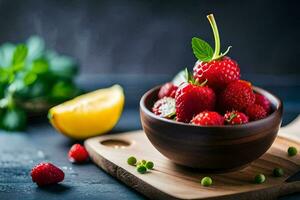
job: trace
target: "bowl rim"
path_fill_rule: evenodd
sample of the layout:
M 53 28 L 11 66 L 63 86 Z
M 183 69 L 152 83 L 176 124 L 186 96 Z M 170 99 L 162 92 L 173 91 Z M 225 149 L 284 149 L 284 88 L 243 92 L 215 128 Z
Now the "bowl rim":
M 283 104 L 282 100 L 272 93 L 266 90 L 259 87 L 253 86 L 252 85 L 253 89 L 256 93 L 267 95 L 264 94 L 267 94 L 272 97 L 276 101 L 278 105 L 276 106 L 275 104 L 275 110 L 269 115 L 266 118 L 254 121 L 249 122 L 245 124 L 231 125 L 216 125 L 202 126 L 189 123 L 180 122 L 160 117 L 156 115 L 146 107 L 145 102 L 146 98 L 152 93 L 160 88 L 163 85 L 158 85 L 145 92 L 144 95 L 141 97 L 140 102 L 140 110 L 141 110 L 149 116 L 158 120 L 162 122 L 183 126 L 190 127 L 197 127 L 203 129 L 203 128 L 210 129 L 218 129 L 222 128 L 222 129 L 226 128 L 231 129 L 250 128 L 255 127 L 260 124 L 268 121 L 272 118 L 275 118 L 275 114 L 276 115 L 283 110 Z M 270 101 L 268 97 L 266 97 L 269 101 Z

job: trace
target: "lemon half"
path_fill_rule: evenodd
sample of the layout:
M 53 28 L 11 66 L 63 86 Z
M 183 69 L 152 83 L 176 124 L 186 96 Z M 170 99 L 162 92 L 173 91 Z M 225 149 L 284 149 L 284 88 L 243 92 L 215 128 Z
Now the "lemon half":
M 118 85 L 115 85 L 109 88 L 100 89 L 77 97 L 71 100 L 61 104 L 54 107 L 49 110 L 49 118 L 52 125 L 60 132 L 69 137 L 76 139 L 83 139 L 105 133 L 111 130 L 115 126 L 119 119 L 121 115 L 123 108 L 125 99 L 124 94 L 122 87 Z

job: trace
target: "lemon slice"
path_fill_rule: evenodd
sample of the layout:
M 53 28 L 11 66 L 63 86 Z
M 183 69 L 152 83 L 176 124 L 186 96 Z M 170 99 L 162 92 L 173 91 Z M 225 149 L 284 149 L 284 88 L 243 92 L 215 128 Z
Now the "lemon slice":
M 115 85 L 109 88 L 100 89 L 77 97 L 71 100 L 61 104 L 54 107 L 49 110 L 49 118 L 52 125 L 60 132 L 69 137 L 76 139 L 84 139 L 93 136 L 99 135 L 107 132 L 111 130 L 116 124 L 121 115 L 123 108 L 125 99 L 122 87 L 118 85 Z

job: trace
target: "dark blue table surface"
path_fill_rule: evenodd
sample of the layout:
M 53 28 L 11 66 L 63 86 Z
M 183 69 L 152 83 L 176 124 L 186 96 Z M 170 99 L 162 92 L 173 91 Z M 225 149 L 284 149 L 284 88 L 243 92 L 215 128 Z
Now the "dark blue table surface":
M 75 165 L 70 163 L 67 158 L 67 153 L 69 148 L 74 142 L 56 132 L 47 121 L 45 116 L 32 120 L 28 129 L 24 132 L 17 132 L 11 133 L 0 131 L 0 199 L 41 199 L 45 200 L 50 199 L 121 199 L 144 199 L 144 197 L 125 185 L 104 172 L 93 164 L 89 163 L 82 165 Z M 124 87 L 126 95 L 126 103 L 124 112 L 118 124 L 110 134 L 132 130 L 141 129 L 138 110 L 138 101 L 142 94 L 148 89 L 169 79 L 169 76 L 145 75 L 106 75 L 98 76 L 92 75 L 90 76 L 81 76 L 78 81 L 81 86 L 87 90 L 108 86 L 116 82 L 120 83 Z M 252 80 L 255 85 L 261 86 L 271 91 L 283 99 L 285 108 L 283 120 L 284 125 L 300 114 L 300 80 L 295 76 L 288 76 L 278 77 L 262 75 L 248 75 L 247 79 Z M 45 188 L 39 188 L 32 182 L 29 174 L 32 167 L 42 161 L 49 161 L 62 168 L 65 172 L 65 180 L 60 184 Z M 279 198 L 285 200 L 300 199 L 300 193 Z M 295 180 L 300 180 L 300 177 Z

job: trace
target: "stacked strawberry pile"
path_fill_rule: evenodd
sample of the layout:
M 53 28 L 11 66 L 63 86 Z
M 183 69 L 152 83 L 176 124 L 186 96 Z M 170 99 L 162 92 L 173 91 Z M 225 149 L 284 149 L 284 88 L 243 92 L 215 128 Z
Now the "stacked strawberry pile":
M 220 53 L 220 41 L 217 26 L 213 14 L 207 16 L 213 30 L 215 41 L 215 51 L 207 42 L 195 37 L 192 40 L 192 46 L 193 52 L 198 60 L 194 66 L 192 74 L 185 70 L 185 80 L 178 81 L 178 77 L 172 82 L 164 84 L 160 89 L 158 96 L 159 100 L 153 106 L 152 111 L 158 116 L 182 122 L 205 126 L 206 125 L 222 125 L 227 124 L 231 125 L 242 124 L 265 118 L 271 113 L 271 105 L 268 99 L 264 96 L 254 92 L 251 83 L 241 79 L 240 69 L 236 61 L 224 55 L 229 52 L 230 46 L 224 53 Z

